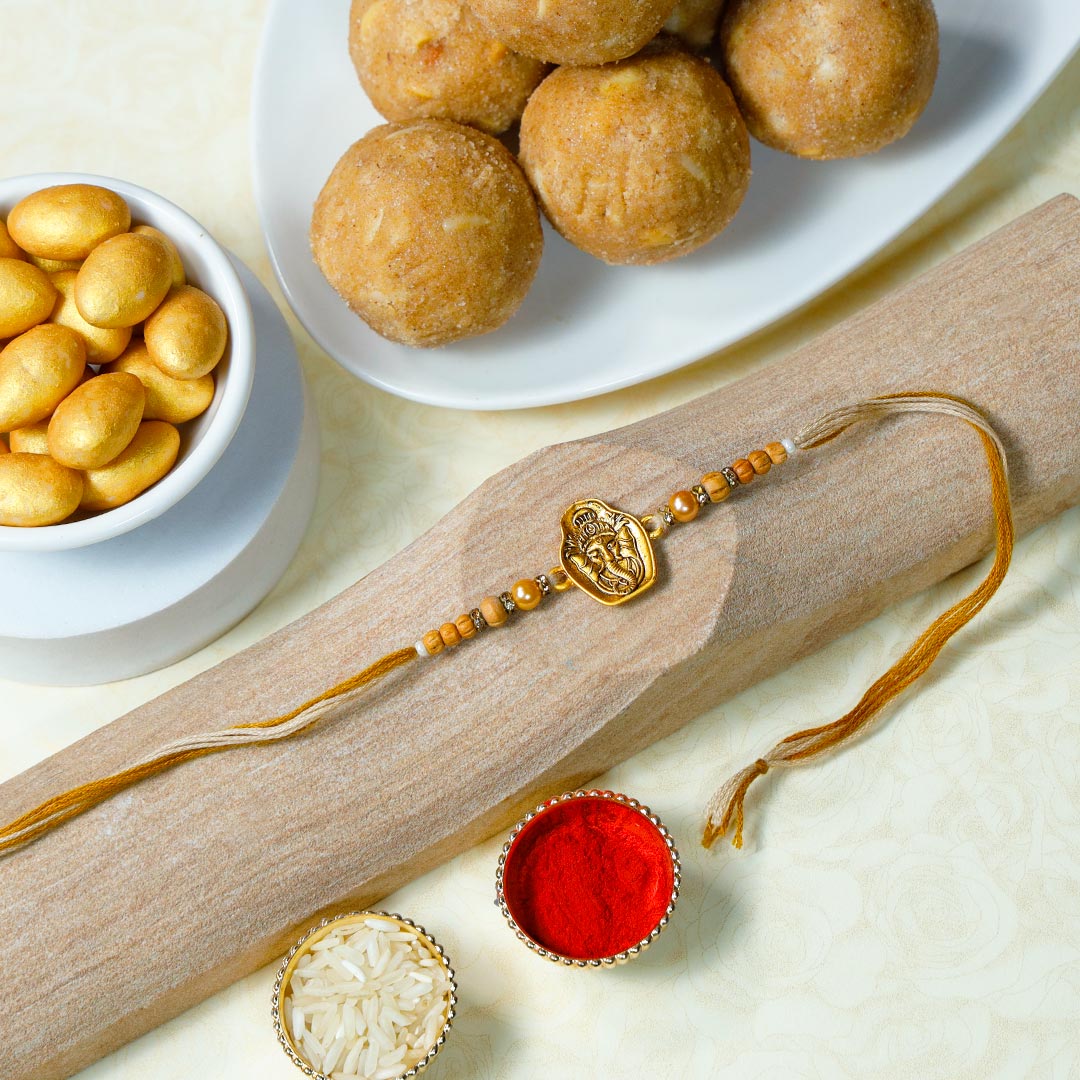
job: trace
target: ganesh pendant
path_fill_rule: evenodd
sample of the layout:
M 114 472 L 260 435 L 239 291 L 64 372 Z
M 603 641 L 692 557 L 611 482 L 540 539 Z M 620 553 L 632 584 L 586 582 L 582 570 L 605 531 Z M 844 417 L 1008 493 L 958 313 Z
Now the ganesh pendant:
M 618 605 L 636 597 L 648 589 L 656 580 L 656 564 L 651 542 L 645 528 L 639 520 L 597 499 L 578 501 L 567 509 L 561 520 L 563 538 L 560 557 L 561 567 L 576 586 L 605 605 Z

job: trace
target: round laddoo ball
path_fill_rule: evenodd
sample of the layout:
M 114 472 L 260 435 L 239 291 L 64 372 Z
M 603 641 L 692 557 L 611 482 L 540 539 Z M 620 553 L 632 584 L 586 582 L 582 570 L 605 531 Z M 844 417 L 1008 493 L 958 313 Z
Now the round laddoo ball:
M 469 6 L 480 21 L 496 38 L 520 53 L 556 64 L 585 65 L 601 64 L 630 57 L 655 37 L 675 7 L 675 0 L 469 0 Z
M 447 119 L 474 126 L 495 135 L 505 131 L 519 119 L 529 96 L 549 69 L 544 62 L 516 53 L 489 34 L 459 0 L 352 0 L 349 40 L 350 54 L 362 86 L 376 109 L 390 121 L 403 121 L 428 117 Z
M 823 160 L 854 157 L 874 152 L 907 134 L 930 101 L 935 82 L 939 58 L 939 30 L 932 0 L 728 0 L 718 35 L 720 56 L 726 75 L 752 134 L 765 145 L 800 157 Z
M 672 48 L 656 48 L 620 63 L 596 68 L 561 68 L 548 77 L 531 98 L 522 121 L 520 159 L 548 218 L 560 234 L 586 252 L 612 264 L 653 264 L 684 256 L 716 237 L 736 215 L 750 180 L 749 136 L 733 98 L 721 76 L 703 60 Z
M 327 280 L 352 309 L 382 336 L 406 345 L 434 347 L 492 331 L 505 323 L 518 309 L 535 277 L 542 251 L 542 234 L 536 201 L 514 157 L 493 136 L 449 121 L 427 119 L 378 127 L 350 147 L 336 165 L 315 204 L 310 235 L 314 258 Z

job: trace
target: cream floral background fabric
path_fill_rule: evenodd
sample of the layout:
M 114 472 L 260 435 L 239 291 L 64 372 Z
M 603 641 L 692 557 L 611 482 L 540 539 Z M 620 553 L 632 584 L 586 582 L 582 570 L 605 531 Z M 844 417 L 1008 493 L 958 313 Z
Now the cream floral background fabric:
M 461 983 L 460 1018 L 432 1077 L 513 1080 L 536 1077 L 900 1078 L 942 1080 L 1080 1076 L 1080 517 L 1074 510 L 1019 544 L 1014 572 L 990 610 L 952 646 L 930 679 L 865 742 L 825 765 L 776 778 L 753 798 L 747 849 L 704 853 L 697 844 L 701 809 L 717 780 L 798 725 L 835 716 L 980 569 L 910 601 L 788 671 L 729 702 L 601 779 L 652 804 L 681 841 L 686 889 L 672 927 L 640 962 L 606 974 L 566 972 L 536 959 L 512 940 L 491 900 L 499 840 L 490 841 L 390 897 L 386 904 L 422 921 L 448 946 Z M 1080 62 L 1073 63 L 1029 116 L 972 176 L 870 267 L 782 326 L 685 372 L 604 399 L 520 414 L 473 416 L 398 401 L 347 376 L 292 322 L 325 437 L 317 517 L 287 577 L 255 613 L 218 643 L 167 671 L 116 686 L 66 691 L 0 684 L 0 774 L 11 775 L 312 608 L 402 547 L 490 473 L 544 444 L 601 430 L 659 411 L 756 369 L 1023 211 L 1066 189 L 1080 194 Z M 121 176 L 159 191 L 194 214 L 274 288 L 253 204 L 248 145 L 250 82 L 264 9 L 262 0 L 0 0 L 0 169 L 5 175 L 65 168 Z M 272 974 L 267 968 L 84 1072 L 80 1080 L 284 1080 L 296 1074 L 275 1045 L 267 1016 Z

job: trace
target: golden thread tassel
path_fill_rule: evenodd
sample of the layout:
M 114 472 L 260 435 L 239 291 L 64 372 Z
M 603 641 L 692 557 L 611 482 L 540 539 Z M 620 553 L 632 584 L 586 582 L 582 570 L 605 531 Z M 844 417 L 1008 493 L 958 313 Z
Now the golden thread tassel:
M 996 557 L 988 575 L 972 592 L 940 615 L 886 673 L 876 680 L 853 709 L 835 722 L 794 733 L 781 741 L 753 765 L 736 774 L 717 791 L 709 805 L 702 843 L 707 848 L 734 826 L 732 845 L 742 847 L 745 797 L 752 782 L 774 767 L 790 767 L 835 749 L 861 734 L 889 702 L 926 672 L 949 639 L 979 613 L 1001 585 L 1010 564 L 1015 541 L 1005 453 L 999 438 L 983 417 L 967 403 L 945 394 L 922 393 L 881 397 L 825 415 L 793 440 L 800 449 L 811 449 L 826 444 L 857 421 L 899 413 L 930 413 L 956 417 L 974 427 L 982 442 L 990 474 L 992 504 L 996 536 Z

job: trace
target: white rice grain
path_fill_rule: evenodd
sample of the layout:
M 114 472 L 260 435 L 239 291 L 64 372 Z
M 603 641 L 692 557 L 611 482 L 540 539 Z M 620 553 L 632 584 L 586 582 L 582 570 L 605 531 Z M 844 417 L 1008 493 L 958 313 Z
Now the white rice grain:
M 424 1059 L 442 1030 L 449 1009 L 451 985 L 444 963 L 431 952 L 422 938 L 391 920 L 373 916 L 356 923 L 333 928 L 299 960 L 287 989 L 283 1011 L 295 1047 L 314 1069 L 337 1080 L 394 1080 Z

